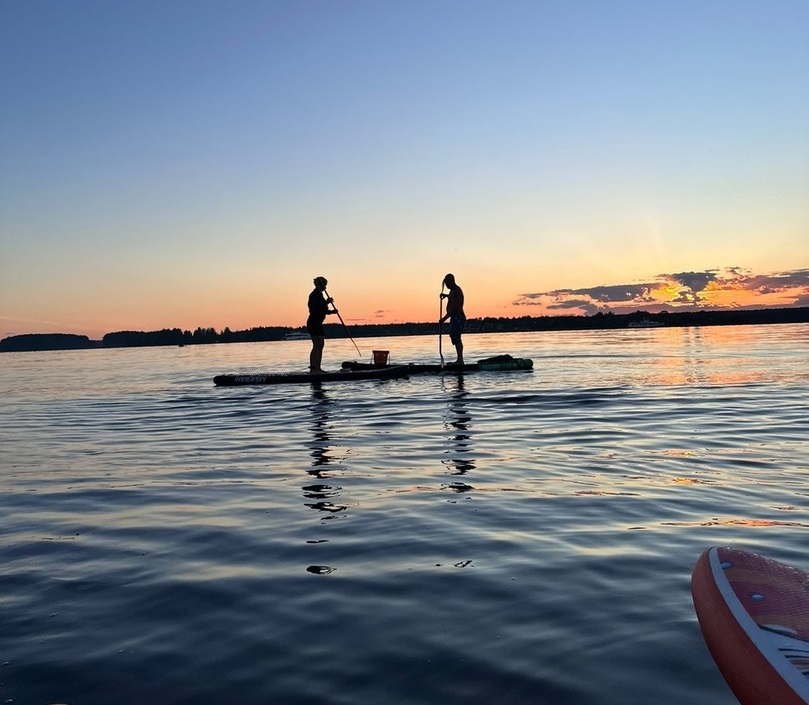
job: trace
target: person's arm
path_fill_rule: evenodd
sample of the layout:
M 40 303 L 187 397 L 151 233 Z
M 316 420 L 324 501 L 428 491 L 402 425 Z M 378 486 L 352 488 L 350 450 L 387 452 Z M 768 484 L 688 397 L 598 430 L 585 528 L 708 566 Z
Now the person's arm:
M 439 318 L 439 325 L 449 319 L 450 314 L 449 311 L 449 301 L 447 304 L 447 313 Z M 443 291 L 440 295 L 440 299 L 449 299 L 450 294 L 444 294 Z

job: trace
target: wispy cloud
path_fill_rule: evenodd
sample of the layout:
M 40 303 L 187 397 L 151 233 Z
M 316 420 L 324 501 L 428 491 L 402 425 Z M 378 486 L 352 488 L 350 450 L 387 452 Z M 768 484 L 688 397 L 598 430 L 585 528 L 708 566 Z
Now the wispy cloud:
M 653 312 L 664 310 L 694 310 L 710 308 L 771 307 L 809 306 L 809 268 L 766 274 L 757 274 L 738 266 L 724 268 L 660 274 L 645 282 L 522 293 L 513 303 L 517 306 L 531 306 L 540 307 L 550 313 L 558 312 L 579 313 L 590 315 L 599 312 L 623 313 L 638 310 Z

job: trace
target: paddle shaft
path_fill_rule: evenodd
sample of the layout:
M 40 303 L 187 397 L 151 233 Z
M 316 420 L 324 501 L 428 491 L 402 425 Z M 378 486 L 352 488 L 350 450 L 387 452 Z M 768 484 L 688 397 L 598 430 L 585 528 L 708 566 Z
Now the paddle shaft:
M 332 298 L 332 305 L 336 314 L 337 314 L 347 336 L 351 341 L 360 356 L 362 356 L 362 353 L 353 339 L 350 335 L 348 329 L 339 312 L 334 305 L 334 302 Z M 331 298 L 328 293 L 324 287 L 324 292 L 327 298 Z
M 442 338 L 443 324 L 442 320 L 443 316 L 443 294 L 444 286 L 442 281 L 442 287 L 441 292 L 439 296 L 439 354 L 441 362 L 441 366 L 444 367 L 444 358 L 442 350 Z

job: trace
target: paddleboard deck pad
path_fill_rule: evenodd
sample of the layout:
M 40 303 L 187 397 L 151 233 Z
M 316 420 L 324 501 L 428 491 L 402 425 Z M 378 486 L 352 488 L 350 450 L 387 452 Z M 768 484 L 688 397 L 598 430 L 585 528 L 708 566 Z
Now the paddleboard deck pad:
M 407 367 L 410 374 L 423 374 L 427 373 L 442 374 L 453 374 L 482 371 L 498 371 L 529 370 L 533 369 L 533 360 L 526 358 L 515 358 L 510 355 L 500 355 L 476 362 L 461 365 L 449 363 L 444 365 L 436 364 L 409 363 Z M 346 361 L 342 363 L 342 369 L 357 370 L 381 369 L 372 364 L 353 361 Z
M 704 639 L 720 671 L 742 705 L 809 705 L 809 573 L 760 555 L 733 548 L 715 547 L 706 550 L 697 561 L 692 574 L 691 587 L 695 610 Z
M 294 372 L 270 374 L 259 373 L 247 374 L 225 374 L 214 377 L 213 381 L 216 386 L 234 386 L 297 383 L 316 383 L 321 382 L 370 380 L 379 379 L 390 379 L 406 377 L 409 373 L 407 366 L 392 366 L 356 371 L 342 369 L 338 371 L 317 373 L 301 372 Z

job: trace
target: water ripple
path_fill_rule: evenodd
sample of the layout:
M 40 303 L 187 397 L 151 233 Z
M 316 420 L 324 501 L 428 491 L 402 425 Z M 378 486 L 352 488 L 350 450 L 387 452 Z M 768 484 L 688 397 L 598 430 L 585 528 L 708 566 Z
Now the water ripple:
M 253 344 L 4 356 L 0 380 L 9 421 L 1 427 L 0 573 L 0 701 L 105 704 L 221 702 L 348 703 L 564 702 L 573 704 L 640 705 L 652 691 L 660 704 L 731 705 L 733 699 L 707 654 L 691 606 L 688 581 L 693 562 L 706 545 L 731 543 L 793 562 L 802 562 L 809 519 L 809 431 L 805 325 L 724 329 L 660 329 L 640 337 L 621 332 L 469 336 L 468 349 L 484 357 L 506 351 L 535 360 L 533 373 L 419 376 L 382 383 L 217 389 L 209 382 L 215 373 L 299 368 L 306 344 Z M 435 361 L 435 339 L 418 337 L 368 341 L 403 361 Z M 326 346 L 330 364 L 353 357 L 351 345 L 335 339 Z

